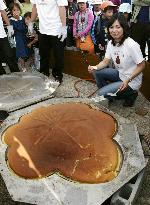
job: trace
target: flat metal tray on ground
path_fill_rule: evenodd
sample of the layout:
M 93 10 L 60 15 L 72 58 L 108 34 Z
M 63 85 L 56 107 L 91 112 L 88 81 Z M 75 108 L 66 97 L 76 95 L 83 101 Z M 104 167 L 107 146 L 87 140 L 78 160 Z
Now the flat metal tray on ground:
M 60 84 L 48 78 L 42 74 L 38 72 L 34 73 L 28 72 L 22 73 L 24 72 L 19 72 L 17 73 L 13 73 L 5 75 L 0 76 L 0 110 L 13 111 L 20 108 L 27 106 L 46 99 L 51 98 L 52 95 L 58 86 Z
M 8 190 L 13 200 L 23 202 L 34 204 L 53 205 L 99 205 L 101 204 L 125 184 L 142 170 L 146 165 L 137 129 L 133 123 L 103 107 L 99 105 L 97 106 L 89 99 L 80 99 L 82 98 L 74 99 L 53 98 L 46 101 L 33 105 L 10 114 L 10 115 L 2 125 L 0 132 L 1 134 L 10 126 L 18 122 L 21 116 L 32 111 L 32 110 L 42 106 L 46 106 L 52 104 L 62 103 L 69 102 L 80 102 L 88 104 L 95 108 L 103 110 L 109 113 L 114 116 L 118 123 L 118 131 L 114 139 L 119 145 L 122 151 L 123 155 L 123 161 L 121 169 L 118 176 L 114 179 L 106 183 L 92 184 L 80 183 L 66 180 L 60 176 L 56 174 L 37 180 L 30 180 L 21 178 L 12 173 L 9 169 L 7 165 L 5 155 L 6 157 L 7 147 L 0 139 L 0 172 L 4 180 Z

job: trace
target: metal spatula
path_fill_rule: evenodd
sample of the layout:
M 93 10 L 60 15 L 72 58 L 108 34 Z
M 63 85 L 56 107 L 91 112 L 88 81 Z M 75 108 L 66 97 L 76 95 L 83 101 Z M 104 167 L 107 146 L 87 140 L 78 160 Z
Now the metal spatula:
M 114 95 L 114 97 L 118 95 L 116 94 L 121 90 L 119 89 L 114 93 L 108 93 L 106 94 L 113 97 Z

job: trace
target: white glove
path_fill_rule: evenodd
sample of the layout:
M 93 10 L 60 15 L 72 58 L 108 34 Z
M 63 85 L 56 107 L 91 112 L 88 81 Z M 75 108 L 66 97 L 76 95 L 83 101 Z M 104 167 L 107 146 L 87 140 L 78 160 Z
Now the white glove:
M 58 36 L 59 39 L 61 37 L 60 41 L 62 41 L 62 43 L 67 36 L 67 26 L 62 26 L 60 30 L 60 32 Z
M 28 33 L 31 35 L 33 35 L 34 31 L 33 26 L 34 25 L 33 22 L 29 22 L 28 27 Z
M 14 30 L 12 25 L 8 25 L 10 26 L 7 26 L 8 32 L 8 37 L 12 37 L 14 34 Z

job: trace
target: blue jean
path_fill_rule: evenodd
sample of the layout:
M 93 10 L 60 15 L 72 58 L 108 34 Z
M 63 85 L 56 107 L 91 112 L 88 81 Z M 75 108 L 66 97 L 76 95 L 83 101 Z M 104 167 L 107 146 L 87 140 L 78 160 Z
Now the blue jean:
M 119 73 L 117 69 L 109 68 L 105 68 L 103 69 L 94 71 L 93 75 L 96 81 L 97 87 L 99 88 L 98 93 L 98 95 L 104 95 L 104 97 L 107 97 L 107 93 L 115 93 L 119 88 L 122 83 L 121 79 L 119 77 Z

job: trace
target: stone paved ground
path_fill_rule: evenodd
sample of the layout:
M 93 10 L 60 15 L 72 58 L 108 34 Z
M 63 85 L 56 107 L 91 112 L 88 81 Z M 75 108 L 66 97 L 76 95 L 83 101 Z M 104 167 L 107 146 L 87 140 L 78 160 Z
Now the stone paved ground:
M 142 95 L 143 94 L 139 94 L 139 95 L 136 102 L 134 107 L 130 108 L 124 108 L 121 101 L 116 101 L 110 104 L 109 104 L 108 108 L 114 112 L 115 112 L 124 117 L 129 119 L 137 125 L 139 133 L 141 137 L 142 146 L 143 148 L 144 154 L 150 157 L 150 151 L 146 142 L 143 138 L 149 139 L 146 141 L 150 141 L 150 102 L 145 99 Z M 135 205 L 150 205 L 150 159 L 147 165 L 143 183 L 141 187 L 140 192 L 135 203 Z M 64 79 L 62 84 L 56 91 L 56 96 L 54 97 L 77 97 L 77 93 L 74 87 L 75 82 L 80 79 L 68 75 L 64 75 Z M 12 201 L 10 196 L 4 183 L 3 180 L 0 175 L 0 205 L 19 205 L 28 204 L 26 203 L 21 203 Z M 86 81 L 82 81 L 77 84 L 77 86 L 80 91 L 80 97 L 86 97 L 88 96 L 96 90 L 96 88 L 95 84 Z

